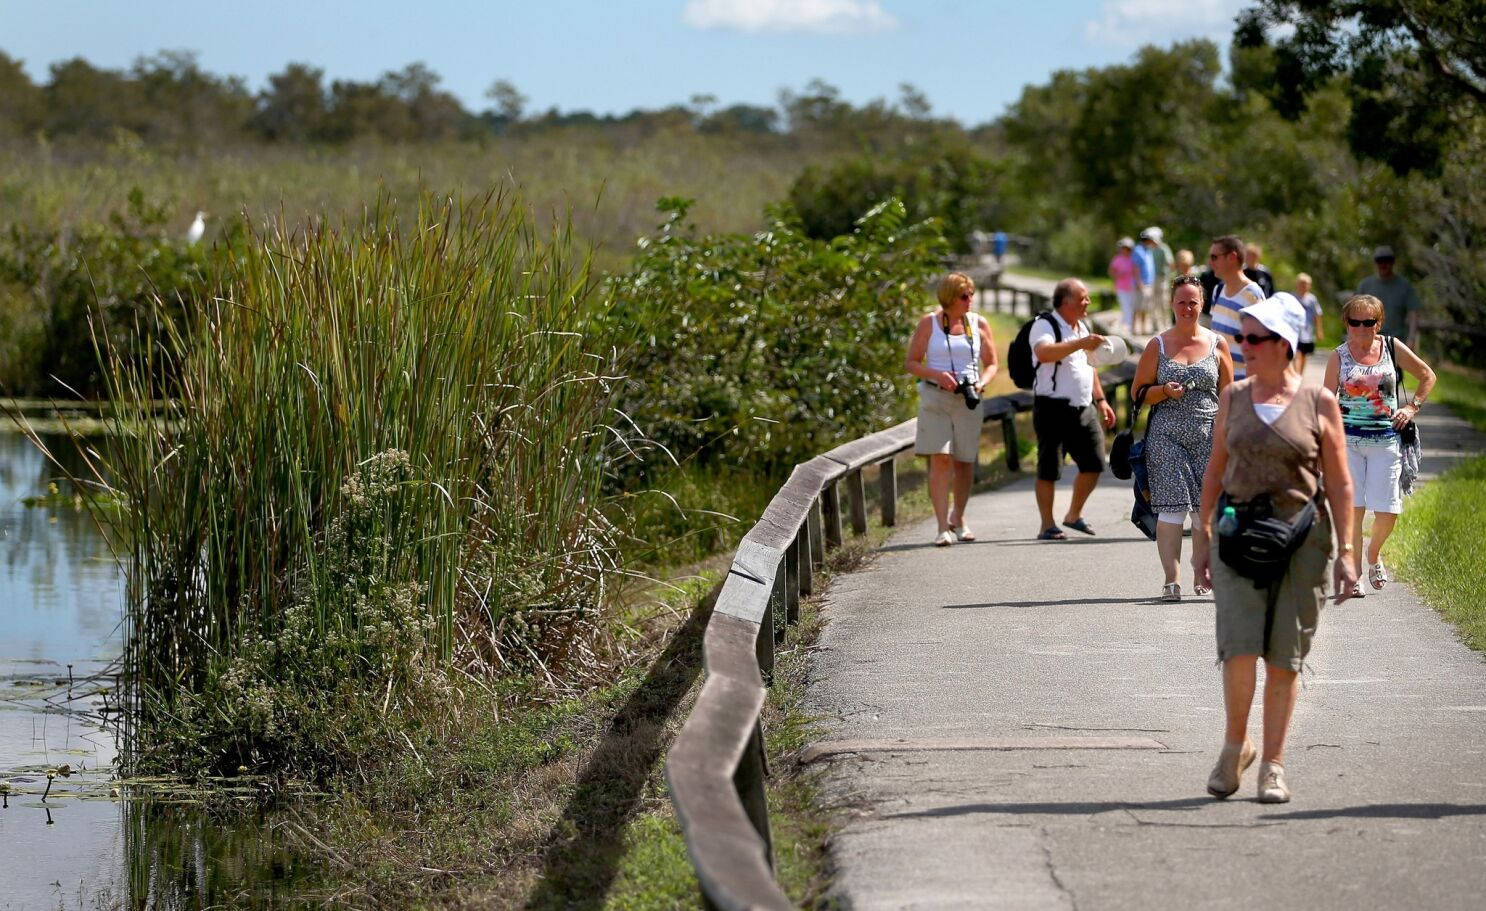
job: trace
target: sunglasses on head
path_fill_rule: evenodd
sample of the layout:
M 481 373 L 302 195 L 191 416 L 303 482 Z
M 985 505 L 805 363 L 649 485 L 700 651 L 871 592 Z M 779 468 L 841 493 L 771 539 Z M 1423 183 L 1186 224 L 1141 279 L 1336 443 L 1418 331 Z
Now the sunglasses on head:
M 1274 334 L 1260 335 L 1251 333 L 1247 334 L 1241 333 L 1234 333 L 1233 337 L 1236 343 L 1241 344 L 1246 342 L 1250 345 L 1257 345 L 1268 341 L 1282 340 L 1281 336 Z
M 1353 327 L 1375 327 L 1379 321 L 1375 318 L 1363 319 L 1359 319 L 1347 318 L 1346 322 Z

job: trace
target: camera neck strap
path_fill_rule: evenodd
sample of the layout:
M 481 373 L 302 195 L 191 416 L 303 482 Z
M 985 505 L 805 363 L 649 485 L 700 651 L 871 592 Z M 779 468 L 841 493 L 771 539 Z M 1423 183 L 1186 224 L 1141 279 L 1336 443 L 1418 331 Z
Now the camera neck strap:
M 965 331 L 965 337 L 971 352 L 969 366 L 979 367 L 979 344 L 978 334 L 973 331 L 972 322 L 968 311 L 962 318 Z M 952 349 L 950 342 L 950 324 L 948 315 L 941 310 L 939 322 L 945 338 L 946 350 L 949 361 L 951 374 L 958 377 L 959 373 L 955 370 Z

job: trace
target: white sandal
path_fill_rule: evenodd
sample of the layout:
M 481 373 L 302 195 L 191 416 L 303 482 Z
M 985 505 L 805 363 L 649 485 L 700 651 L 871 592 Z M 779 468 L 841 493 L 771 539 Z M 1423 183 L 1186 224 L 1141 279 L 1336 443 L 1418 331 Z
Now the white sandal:
M 951 545 L 956 542 L 956 537 L 954 531 L 946 530 L 938 533 L 932 542 L 935 547 L 943 547 Z
M 1370 567 L 1368 574 L 1368 579 L 1371 585 L 1374 590 L 1382 590 L 1390 580 L 1385 565 L 1380 559 Z
M 959 541 L 975 541 L 975 535 L 968 525 L 962 524 L 955 526 L 953 530 Z
M 1178 602 L 1182 600 L 1181 587 L 1179 582 L 1163 584 L 1161 600 L 1169 602 Z

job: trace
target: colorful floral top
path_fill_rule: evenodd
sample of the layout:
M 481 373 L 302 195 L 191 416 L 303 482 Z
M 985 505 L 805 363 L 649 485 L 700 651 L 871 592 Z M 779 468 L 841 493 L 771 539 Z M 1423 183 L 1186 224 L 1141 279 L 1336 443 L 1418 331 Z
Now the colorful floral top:
M 1397 436 L 1392 424 L 1393 414 L 1397 407 L 1397 372 L 1385 341 L 1380 337 L 1377 343 L 1381 348 L 1379 362 L 1372 365 L 1359 365 L 1353 357 L 1348 344 L 1339 345 L 1339 385 L 1338 396 L 1346 435 L 1350 438 L 1387 443 Z

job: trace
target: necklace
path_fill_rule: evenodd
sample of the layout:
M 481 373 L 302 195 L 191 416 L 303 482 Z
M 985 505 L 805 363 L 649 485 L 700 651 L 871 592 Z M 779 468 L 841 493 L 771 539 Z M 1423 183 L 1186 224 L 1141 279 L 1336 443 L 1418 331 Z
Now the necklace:
M 1298 378 L 1292 384 L 1291 375 L 1287 370 L 1285 378 L 1281 379 L 1276 387 L 1266 391 L 1257 376 L 1253 379 L 1251 396 L 1254 402 L 1264 404 L 1282 404 L 1288 402 L 1293 396 L 1299 385 Z

